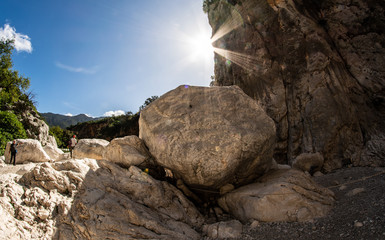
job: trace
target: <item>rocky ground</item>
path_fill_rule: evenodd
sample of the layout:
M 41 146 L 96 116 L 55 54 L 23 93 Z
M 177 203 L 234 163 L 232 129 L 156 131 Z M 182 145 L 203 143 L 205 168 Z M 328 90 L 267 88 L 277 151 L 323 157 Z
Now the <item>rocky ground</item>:
M 255 222 L 243 225 L 243 231 L 241 237 L 237 238 L 242 240 L 259 239 L 385 239 L 385 200 L 384 196 L 385 184 L 385 168 L 363 167 L 354 167 L 341 169 L 323 176 L 313 177 L 315 181 L 331 190 L 335 193 L 336 202 L 333 208 L 327 216 L 310 222 L 302 223 L 271 223 Z M 9 165 L 0 160 L 0 179 L 10 173 L 21 175 L 30 171 L 36 164 L 22 164 L 14 166 Z M 225 214 L 220 217 L 219 221 L 226 221 L 230 220 L 230 216 Z M 207 223 L 213 223 L 217 221 L 213 216 L 208 220 L 206 214 L 206 219 Z M 201 239 L 210 240 L 212 238 L 205 237 Z
M 318 177 L 314 177 L 315 181 L 324 186 L 329 188 L 335 193 L 336 199 L 335 206 L 327 217 L 315 220 L 309 223 L 262 223 L 244 226 L 242 237 L 238 239 L 340 239 L 385 239 L 385 200 L 384 196 L 385 184 L 385 168 L 356 167 L 343 169 Z

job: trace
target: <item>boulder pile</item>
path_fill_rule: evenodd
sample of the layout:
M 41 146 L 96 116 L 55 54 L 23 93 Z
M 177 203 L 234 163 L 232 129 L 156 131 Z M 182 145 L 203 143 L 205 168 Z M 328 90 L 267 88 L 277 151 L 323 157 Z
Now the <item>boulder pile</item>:
M 45 163 L 39 164 L 30 171 L 22 176 L 13 174 L 4 175 L 0 178 L 1 192 L 0 201 L 1 217 L 0 232 L 3 239 L 102 239 L 113 236 L 117 239 L 125 239 L 129 236 L 135 239 L 200 239 L 200 236 L 196 230 L 203 224 L 204 220 L 202 216 L 192 203 L 177 189 L 166 182 L 158 181 L 134 166 L 124 169 L 107 161 L 99 161 L 88 159 L 80 160 L 76 159 L 53 163 Z
M 238 238 L 242 232 L 242 223 L 265 221 L 307 221 L 326 215 L 333 205 L 334 197 L 332 192 L 319 186 L 312 181 L 309 174 L 277 164 L 272 156 L 275 143 L 275 126 L 258 104 L 246 95 L 237 87 L 215 87 L 211 88 L 180 86 L 152 103 L 142 111 L 140 118 L 140 137 L 130 136 L 114 139 L 110 142 L 99 139 L 81 139 L 73 151 L 74 159 L 63 159 L 61 153 L 52 147 L 42 147 L 39 142 L 32 140 L 20 140 L 17 163 L 31 162 L 27 165 L 0 165 L 0 235 L 8 239 L 167 239 L 201 239 L 205 236 L 211 239 Z M 297 168 L 308 171 L 322 167 L 322 155 L 317 154 L 297 158 Z M 161 179 L 146 168 L 151 167 L 166 170 L 167 176 Z M 197 189 L 212 192 L 209 199 Z M 215 213 L 216 219 L 210 217 L 211 211 Z M 306 159 L 315 160 L 306 165 Z

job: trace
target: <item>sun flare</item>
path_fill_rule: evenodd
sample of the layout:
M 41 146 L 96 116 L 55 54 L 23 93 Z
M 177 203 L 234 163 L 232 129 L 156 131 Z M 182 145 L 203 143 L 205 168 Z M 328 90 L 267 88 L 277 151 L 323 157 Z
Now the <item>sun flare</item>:
M 194 36 L 191 40 L 192 51 L 197 54 L 199 55 L 203 55 L 210 54 L 214 51 L 211 40 L 209 37 L 202 34 L 200 34 L 195 37 Z
M 193 62 L 200 61 L 208 62 L 209 61 L 213 61 L 214 47 L 213 49 L 212 42 L 209 35 L 202 32 L 195 35 L 190 36 L 187 41 L 191 59 Z

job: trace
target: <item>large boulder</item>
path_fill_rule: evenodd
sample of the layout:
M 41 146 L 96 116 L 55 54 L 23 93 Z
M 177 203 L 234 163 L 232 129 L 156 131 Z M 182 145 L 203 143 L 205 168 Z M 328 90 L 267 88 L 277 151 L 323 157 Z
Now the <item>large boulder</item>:
M 96 171 L 89 172 L 83 182 L 80 190 L 74 199 L 72 206 L 64 220 L 59 226 L 57 236 L 61 239 L 103 239 L 107 238 L 122 239 L 201 239 L 199 234 L 194 229 L 199 229 L 203 223 L 203 217 L 189 200 L 178 190 L 166 182 L 159 182 L 133 165 L 127 170 L 107 161 L 99 161 L 100 168 Z
M 289 222 L 300 221 L 309 221 L 316 218 L 325 216 L 332 207 L 334 200 L 334 193 L 328 189 L 318 185 L 314 182 L 304 173 L 298 170 L 292 169 L 290 170 L 275 170 L 270 172 L 261 178 L 256 183 L 244 186 L 229 193 L 223 196 L 218 200 L 219 204 L 223 209 L 231 214 L 241 221 L 248 222 L 253 220 L 269 222 L 277 222 L 284 221 Z
M 38 140 L 30 139 L 19 139 L 15 142 L 19 143 L 17 147 L 16 162 L 17 164 L 31 162 L 46 162 L 51 161 L 51 159 L 47 153 L 44 150 L 41 144 Z M 10 147 L 12 143 L 13 142 L 8 142 L 6 147 L 5 154 L 6 163 L 10 162 L 11 153 L 10 155 Z
M 106 147 L 104 155 L 104 159 L 109 161 L 114 162 L 122 166 L 128 167 L 132 165 L 138 166 L 142 165 L 144 166 L 148 161 L 151 157 L 142 140 L 136 136 L 132 135 L 133 136 L 128 136 L 121 138 L 116 138 L 112 140 Z
M 275 144 L 275 127 L 274 123 L 254 100 L 247 96 L 238 86 L 226 87 L 204 87 L 181 86 L 167 93 L 152 103 L 141 112 L 139 123 L 140 128 L 139 137 L 143 139 L 154 157 L 159 164 L 170 169 L 184 180 L 186 184 L 216 189 L 228 183 L 232 183 L 236 185 L 247 183 L 266 172 L 272 163 L 272 157 Z
M 99 160 L 103 159 L 103 157 L 106 148 L 109 143 L 107 140 L 99 139 L 80 139 L 77 144 L 73 150 L 73 157 L 78 159 L 85 158 L 89 158 Z
M 61 160 L 65 158 L 65 153 L 55 145 L 48 144 L 43 147 L 44 150 L 51 159 L 51 160 L 56 161 Z
M 324 163 L 324 159 L 322 155 L 322 154 L 318 153 L 303 153 L 296 157 L 292 164 L 293 168 L 294 168 L 311 173 L 313 173 L 321 170 Z

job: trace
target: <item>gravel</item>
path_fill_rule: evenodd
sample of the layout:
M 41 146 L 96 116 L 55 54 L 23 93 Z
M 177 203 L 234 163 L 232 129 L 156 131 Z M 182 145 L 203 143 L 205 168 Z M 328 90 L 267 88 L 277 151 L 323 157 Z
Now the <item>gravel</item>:
M 263 222 L 244 225 L 242 237 L 238 239 L 303 239 L 347 239 L 351 240 L 358 239 L 385 239 L 385 168 L 363 167 L 353 167 L 337 170 L 337 171 L 313 178 L 319 184 L 330 189 L 335 193 L 336 201 L 334 207 L 326 217 L 314 220 L 313 222 L 299 223 L 289 223 L 285 222 L 273 223 L 263 223 Z

